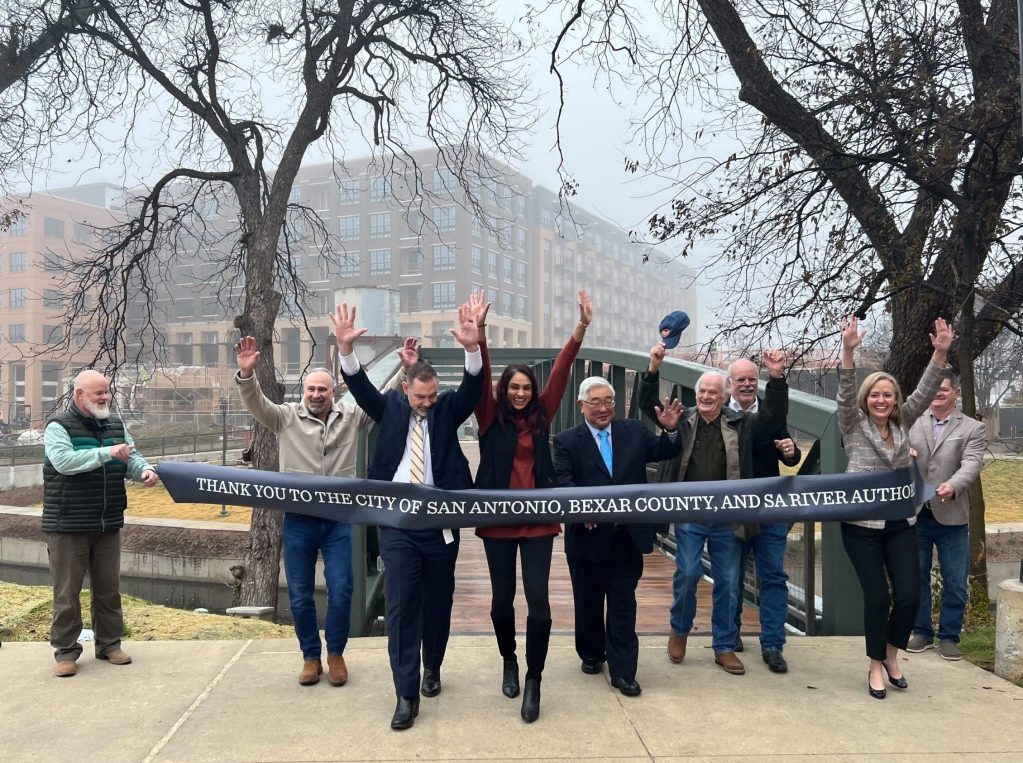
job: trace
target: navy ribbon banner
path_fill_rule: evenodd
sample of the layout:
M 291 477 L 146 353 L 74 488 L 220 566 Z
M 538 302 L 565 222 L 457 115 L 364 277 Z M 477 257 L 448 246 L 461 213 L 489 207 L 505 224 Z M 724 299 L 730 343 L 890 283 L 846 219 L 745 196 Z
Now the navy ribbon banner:
M 574 487 L 543 490 L 481 490 L 447 491 L 422 485 L 255 470 L 195 463 L 165 461 L 158 465 L 159 475 L 175 502 L 225 504 L 273 509 L 356 524 L 377 525 L 417 530 L 545 523 L 611 522 L 618 523 L 756 523 L 855 520 L 897 520 L 913 516 L 916 508 L 933 495 L 933 488 L 924 483 L 915 464 L 898 470 L 792 477 L 749 479 L 738 481 L 681 482 L 595 487 Z

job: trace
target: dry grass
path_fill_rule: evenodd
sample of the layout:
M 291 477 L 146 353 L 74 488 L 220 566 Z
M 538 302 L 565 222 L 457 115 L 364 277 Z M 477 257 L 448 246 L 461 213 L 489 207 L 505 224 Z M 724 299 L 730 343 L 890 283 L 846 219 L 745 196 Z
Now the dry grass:
M 222 615 L 194 613 L 153 604 L 134 597 L 122 595 L 126 638 L 134 640 L 226 640 L 256 638 L 291 638 L 294 634 L 292 628 L 258 620 L 236 618 Z M 6 641 L 48 641 L 52 615 L 52 589 L 41 586 L 23 586 L 0 582 L 0 638 Z M 84 591 L 81 596 L 83 617 L 87 628 L 91 626 L 88 620 L 90 603 L 89 591 Z
M 127 488 L 128 496 L 128 508 L 125 515 L 137 517 L 148 517 L 211 521 L 231 523 L 250 523 L 251 508 L 227 505 L 228 517 L 219 516 L 221 509 L 220 504 L 179 504 L 173 502 L 163 485 L 159 484 L 151 488 L 146 488 L 139 484 L 129 484 Z
M 1023 522 L 1023 502 L 1020 498 L 1020 487 L 1023 482 L 1023 460 L 1013 460 L 998 459 L 986 462 L 981 478 L 986 508 L 985 514 L 987 523 Z

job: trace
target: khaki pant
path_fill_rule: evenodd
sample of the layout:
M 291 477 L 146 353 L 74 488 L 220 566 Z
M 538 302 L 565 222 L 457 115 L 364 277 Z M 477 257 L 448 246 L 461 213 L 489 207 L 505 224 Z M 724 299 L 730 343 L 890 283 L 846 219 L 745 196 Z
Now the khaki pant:
M 80 600 L 85 574 L 89 573 L 91 596 L 91 622 L 95 637 L 95 652 L 97 656 L 120 648 L 123 631 L 123 619 L 119 590 L 119 571 L 120 553 L 119 530 L 105 532 L 87 533 L 46 533 L 50 571 L 53 584 L 53 618 L 50 637 L 56 661 L 77 660 L 84 648 L 78 641 L 83 625 Z

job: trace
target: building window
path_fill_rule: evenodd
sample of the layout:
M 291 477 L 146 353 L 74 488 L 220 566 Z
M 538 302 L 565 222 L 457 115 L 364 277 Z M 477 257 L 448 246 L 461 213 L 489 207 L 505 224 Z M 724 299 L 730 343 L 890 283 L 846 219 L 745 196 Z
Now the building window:
M 433 308 L 438 309 L 451 308 L 455 307 L 455 282 L 440 282 L 433 284 Z
M 358 179 L 342 181 L 340 185 L 340 201 L 341 205 L 351 205 L 360 203 L 361 195 L 360 182 Z
M 471 253 L 471 264 L 472 272 L 476 274 L 482 274 L 482 268 L 483 252 L 481 247 L 476 246 L 472 246 Z
M 511 258 L 507 256 L 502 257 L 503 273 L 503 279 L 507 282 L 511 284 L 513 272 L 513 262 Z
M 434 222 L 438 231 L 451 231 L 455 230 L 456 224 L 456 211 L 454 206 L 448 206 L 444 207 L 435 207 L 433 211 Z
M 339 230 L 341 240 L 357 240 L 360 235 L 360 217 L 357 215 L 343 216 L 339 218 Z
M 79 223 L 75 223 L 73 227 L 73 236 L 75 242 L 87 245 L 91 245 L 94 239 L 94 229 L 90 226 Z
M 201 316 L 205 318 L 217 318 L 221 316 L 221 310 L 218 299 L 217 297 L 202 297 L 200 301 Z
M 422 332 L 422 326 L 421 322 L 402 322 L 400 325 L 400 332 L 402 337 L 420 337 Z
M 472 235 L 478 237 L 482 237 L 482 222 L 478 214 L 473 214 L 472 221 Z
M 194 308 L 192 299 L 179 299 L 175 301 L 175 314 L 177 319 L 182 320 L 191 320 L 194 316 Z
M 525 229 L 521 227 L 517 228 L 518 243 L 518 247 L 519 251 L 525 252 L 527 248 L 527 234 Z
M 522 295 L 516 295 L 515 300 L 515 318 L 524 319 L 526 318 L 527 306 L 526 297 Z
M 512 248 L 512 222 L 503 219 L 500 224 L 499 237 L 500 245 L 502 249 L 509 250 Z
M 449 168 L 439 167 L 434 170 L 433 175 L 433 191 L 437 193 L 453 193 L 457 187 L 457 180 L 453 172 Z
M 435 271 L 442 270 L 451 270 L 455 268 L 456 260 L 455 253 L 448 245 L 435 245 L 432 247 L 433 261 L 433 268 Z
M 423 254 L 417 249 L 413 249 L 404 251 L 402 256 L 403 262 L 403 268 L 402 272 L 405 274 L 417 274 L 422 273 Z
M 341 273 L 342 278 L 349 277 L 355 277 L 360 276 L 361 268 L 359 253 L 354 252 L 346 254 L 341 264 Z
M 74 332 L 74 343 L 77 348 L 82 348 L 88 343 L 90 336 L 90 331 L 83 329 L 76 329 Z
M 44 289 L 43 307 L 49 309 L 59 309 L 63 307 L 64 303 L 64 296 L 62 292 L 51 289 Z
M 389 212 L 378 213 L 370 214 L 369 218 L 370 234 L 371 238 L 389 237 L 391 233 L 391 221 Z
M 387 249 L 369 250 L 370 266 L 370 275 L 380 275 L 389 274 L 391 270 L 391 251 Z
M 402 286 L 400 292 L 400 309 L 403 311 L 422 310 L 423 306 L 423 288 L 419 285 L 414 286 Z M 403 335 L 418 335 L 418 331 L 410 333 L 402 329 Z
M 497 289 L 490 287 L 486 288 L 486 301 L 492 305 L 491 309 L 497 312 L 501 312 L 499 308 L 499 293 Z
M 9 338 L 12 343 L 22 343 L 26 341 L 26 328 L 25 324 L 9 324 Z
M 27 235 L 28 225 L 28 219 L 25 217 L 19 217 L 11 221 L 9 231 L 10 237 L 19 237 Z
M 9 271 L 12 273 L 25 272 L 27 268 L 27 256 L 25 252 L 11 252 L 9 256 Z
M 22 308 L 25 306 L 26 296 L 26 290 L 23 288 L 15 288 L 10 290 L 10 308 Z
M 544 208 L 541 213 L 541 218 L 544 225 L 550 226 L 552 223 L 552 213 L 550 209 Z
M 509 316 L 512 315 L 512 293 L 505 291 L 502 294 L 502 313 Z
M 47 272 L 59 272 L 63 270 L 63 263 L 58 255 L 52 252 L 48 252 L 43 255 L 43 269 Z
M 496 278 L 498 275 L 498 254 L 494 251 L 488 251 L 488 275 Z
M 526 286 L 526 263 L 522 262 L 516 262 L 516 282 L 518 286 Z
M 391 183 L 387 177 L 379 176 L 372 179 L 370 189 L 370 197 L 372 202 L 383 202 L 391 193 Z
M 302 196 L 300 186 L 292 186 L 289 193 L 288 202 L 290 204 L 300 204 Z

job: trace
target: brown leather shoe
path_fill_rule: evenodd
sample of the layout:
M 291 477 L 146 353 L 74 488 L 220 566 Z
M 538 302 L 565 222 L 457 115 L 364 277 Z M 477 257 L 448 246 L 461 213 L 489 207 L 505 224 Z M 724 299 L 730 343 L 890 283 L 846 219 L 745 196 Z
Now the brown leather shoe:
M 667 649 L 669 658 L 673 663 L 678 664 L 683 662 L 686 653 L 687 641 L 687 636 L 680 635 L 673 631 L 670 631 Z
M 96 655 L 97 659 L 109 661 L 111 664 L 118 665 L 124 665 L 131 664 L 132 658 L 120 649 L 116 649 L 105 653 Z
M 348 672 L 343 655 L 328 655 L 327 659 L 328 669 L 328 680 L 331 685 L 338 687 L 342 686 L 348 681 Z
M 721 666 L 727 673 L 735 675 L 743 675 L 745 672 L 744 664 L 742 662 L 734 652 L 723 652 L 715 655 L 715 663 Z
M 318 658 L 314 660 L 304 660 L 303 667 L 299 677 L 299 683 L 304 686 L 309 686 L 317 684 L 323 671 L 321 662 Z
M 54 673 L 55 677 L 69 677 L 74 676 L 77 672 L 77 663 L 73 660 L 64 660 L 57 662 Z

